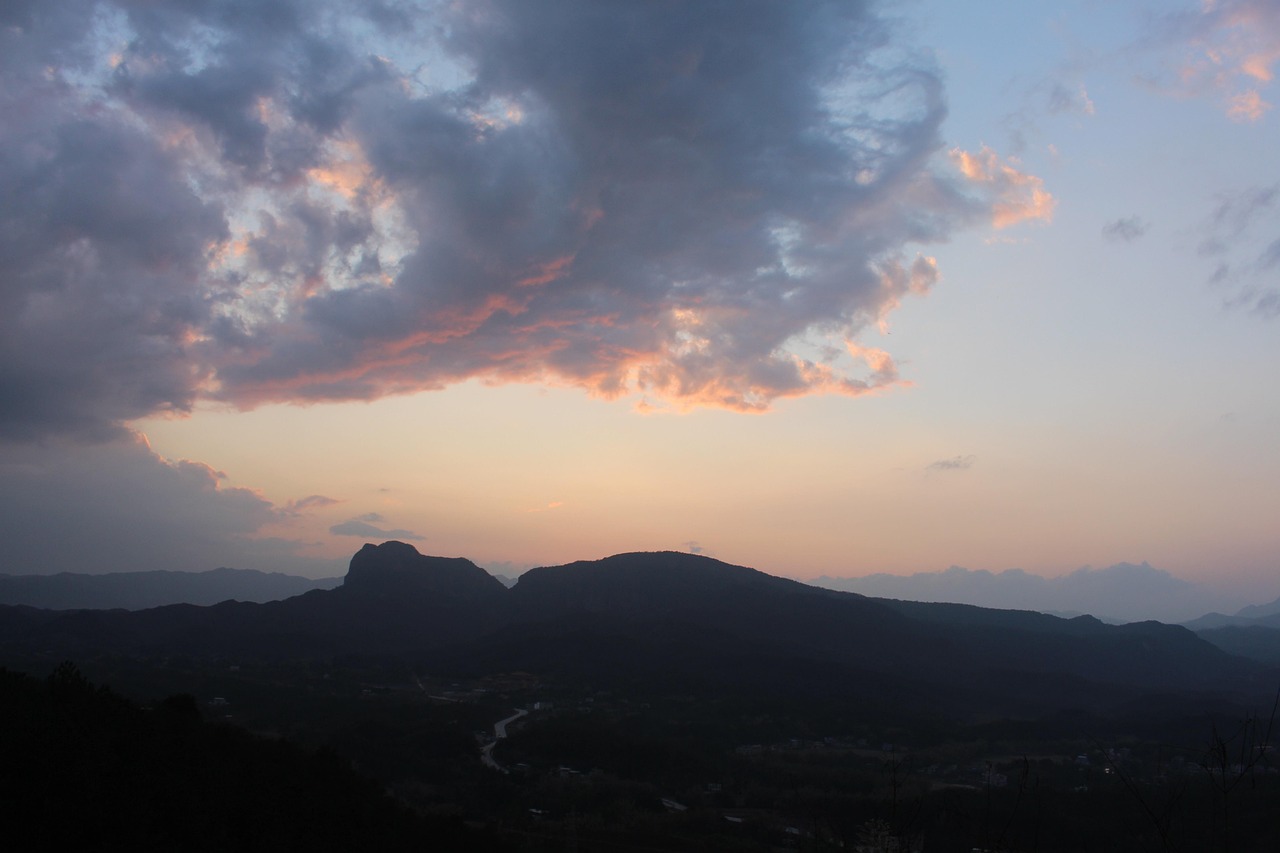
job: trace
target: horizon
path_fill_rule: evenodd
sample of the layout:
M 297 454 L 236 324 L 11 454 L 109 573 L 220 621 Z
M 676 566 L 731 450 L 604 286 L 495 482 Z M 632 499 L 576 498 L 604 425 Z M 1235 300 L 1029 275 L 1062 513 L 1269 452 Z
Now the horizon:
M 942 2 L 641 7 L 493 1 L 482 14 L 435 2 L 366 10 L 278 2 L 196 15 L 95 0 L 91 10 L 37 4 L 0 13 L 0 151 L 0 299 L 0 524 L 7 574 L 243 568 L 315 578 L 340 576 L 356 541 L 400 538 L 424 553 L 463 556 L 500 575 L 632 551 L 681 550 L 795 579 L 1018 571 L 1052 581 L 1093 566 L 1148 565 L 1223 602 L 1263 603 L 1280 596 L 1280 387 L 1272 375 L 1280 359 L 1280 175 L 1276 168 L 1280 9 L 1262 1 L 963 10 Z M 1182 606 L 1172 585 L 1152 608 Z
M 1140 564 L 1123 563 L 1099 568 L 1086 566 L 1058 576 L 1033 575 L 1017 568 L 996 572 L 952 566 L 944 570 L 906 575 L 876 574 L 847 577 L 792 577 L 765 572 L 761 573 L 833 591 L 851 592 L 874 599 L 963 604 L 995 610 L 1032 611 L 1065 618 L 1086 614 L 1112 624 L 1155 621 L 1178 625 L 1217 615 L 1231 616 L 1243 611 L 1280 605 L 1280 597 L 1263 600 L 1224 596 L 1201 584 L 1185 581 L 1144 562 Z M 145 576 L 156 572 L 168 576 L 231 573 L 230 583 L 223 595 L 238 599 L 242 593 L 261 595 L 235 582 L 243 574 L 322 584 L 345 581 L 349 569 L 334 575 L 313 577 L 223 566 L 199 571 L 165 570 L 106 572 L 62 572 L 51 574 L 13 574 L 0 572 L 0 579 L 19 580 L 26 578 L 140 576 L 143 585 L 134 590 L 150 603 L 144 605 L 94 604 L 91 598 L 63 600 L 64 604 L 41 604 L 37 586 L 28 586 L 11 601 L 0 595 L 0 601 L 53 609 L 158 606 L 167 603 L 202 603 L 193 599 L 171 598 L 170 602 L 150 597 Z M 619 552 L 598 558 L 570 561 L 566 564 L 531 566 L 512 573 L 503 572 L 504 566 L 484 566 L 462 555 L 438 555 L 419 551 L 413 544 L 394 540 L 364 543 L 351 559 L 352 565 L 361 553 L 388 545 L 408 546 L 415 554 L 433 559 L 463 560 L 513 588 L 528 571 L 582 563 L 601 564 L 617 557 L 682 555 L 756 572 L 753 566 L 729 564 L 705 554 L 674 550 Z M 208 590 L 191 593 L 206 597 L 205 605 L 223 599 L 207 598 Z M 333 589 L 332 583 L 312 588 Z M 160 595 L 182 595 L 173 590 Z

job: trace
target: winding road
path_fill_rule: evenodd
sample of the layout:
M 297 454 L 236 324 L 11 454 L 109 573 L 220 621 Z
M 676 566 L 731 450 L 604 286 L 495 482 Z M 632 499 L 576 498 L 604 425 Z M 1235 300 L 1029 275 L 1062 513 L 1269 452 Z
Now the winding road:
M 503 772 L 507 772 L 492 756 L 492 752 L 498 741 L 507 737 L 506 729 L 507 725 L 528 714 L 527 710 L 517 709 L 514 714 L 495 723 L 494 728 L 494 739 L 485 744 L 481 749 L 481 759 L 485 766 Z

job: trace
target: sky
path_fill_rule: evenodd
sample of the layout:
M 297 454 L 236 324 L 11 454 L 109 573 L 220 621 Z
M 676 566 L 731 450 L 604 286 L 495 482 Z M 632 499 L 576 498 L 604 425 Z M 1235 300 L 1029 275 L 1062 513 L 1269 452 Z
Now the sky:
M 685 550 L 795 578 L 1015 568 L 1051 578 L 1085 567 L 1141 562 L 1247 602 L 1280 596 L 1280 183 L 1280 2 L 754 2 L 179 0 L 12 0 L 0 6 L 0 528 L 6 573 L 234 567 L 336 576 L 363 542 L 398 539 L 504 573 L 632 550 Z

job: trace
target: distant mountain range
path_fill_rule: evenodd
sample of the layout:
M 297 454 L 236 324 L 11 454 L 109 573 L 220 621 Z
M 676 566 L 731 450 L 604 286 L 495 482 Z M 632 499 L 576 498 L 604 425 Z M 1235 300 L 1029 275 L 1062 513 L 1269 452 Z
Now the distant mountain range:
M 1230 616 L 1210 611 L 1223 606 L 1204 588 L 1147 565 L 1123 563 L 1102 569 L 1084 568 L 1059 578 L 1046 578 L 1015 569 L 997 573 L 953 567 L 945 571 L 902 576 L 879 574 L 855 578 L 820 577 L 806 583 L 831 590 L 854 592 L 871 597 L 912 601 L 967 604 L 1000 609 L 1032 610 L 1057 616 L 1093 615 L 1106 622 L 1116 623 L 1149 619 L 1186 625 L 1194 630 L 1262 624 L 1280 628 L 1280 619 L 1257 621 L 1280 613 L 1280 601 L 1246 607 Z M 293 575 L 227 568 L 201 572 L 157 571 L 94 574 L 18 575 L 0 574 L 0 604 L 23 605 L 45 609 L 143 609 L 181 603 L 205 606 L 228 600 L 259 603 L 292 597 L 316 589 L 332 589 L 342 584 L 342 577 L 315 579 Z M 515 587 L 518 578 L 490 572 L 505 588 Z
M 1247 606 L 1230 616 L 1214 612 L 1184 623 L 1201 637 L 1231 653 L 1280 666 L 1280 598 L 1267 604 Z
M 695 555 L 670 552 L 623 554 L 601 560 L 529 570 L 511 589 L 466 559 L 423 556 L 404 542 L 365 545 L 353 558 L 342 586 L 260 604 L 227 601 L 211 606 L 174 605 L 139 611 L 53 611 L 22 607 L 0 607 L 0 652 L 77 659 L 108 653 L 135 657 L 183 655 L 224 660 L 324 660 L 384 657 L 457 673 L 524 672 L 583 680 L 602 686 L 644 682 L 673 690 L 763 691 L 867 704 L 879 708 L 946 709 L 946 714 L 1036 714 L 1083 708 L 1115 707 L 1152 691 L 1190 691 L 1221 696 L 1264 694 L 1275 688 L 1275 671 L 1228 654 L 1184 628 L 1151 622 L 1114 626 L 1088 616 L 1066 619 L 1032 612 L 880 599 L 823 589 Z
M 80 609 L 117 609 L 138 610 L 174 604 L 212 605 L 227 600 L 262 602 L 284 599 L 316 589 L 330 589 L 343 583 L 341 578 L 313 579 L 285 574 L 225 568 L 201 572 L 156 571 L 97 574 L 65 573 L 50 575 L 16 575 L 0 574 L 0 604 L 18 605 L 57 610 Z
M 987 607 L 1030 610 L 1061 615 L 1089 614 L 1109 622 L 1127 622 L 1153 619 L 1176 624 L 1229 605 L 1225 598 L 1203 585 L 1183 580 L 1145 563 L 1122 563 L 1099 569 L 1085 567 L 1059 577 L 1047 578 L 1016 569 L 996 573 L 954 566 L 942 572 L 918 573 L 906 576 L 880 574 L 851 578 L 820 577 L 809 582 L 814 585 L 876 597 L 917 601 L 964 603 Z
M 1246 606 L 1230 616 L 1215 612 L 1208 613 L 1198 618 L 1184 622 L 1187 627 L 1197 631 L 1227 627 L 1259 627 L 1280 628 L 1280 598 L 1267 604 Z

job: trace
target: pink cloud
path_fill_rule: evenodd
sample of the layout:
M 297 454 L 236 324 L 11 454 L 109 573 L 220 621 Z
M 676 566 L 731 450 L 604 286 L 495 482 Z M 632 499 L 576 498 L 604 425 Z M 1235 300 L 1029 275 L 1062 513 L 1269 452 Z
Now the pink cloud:
M 1235 121 L 1256 121 L 1262 118 L 1266 111 L 1271 109 L 1272 105 L 1264 101 L 1256 90 L 1250 90 L 1231 97 L 1228 103 L 1227 115 Z
M 1016 161 L 1008 160 L 1003 163 L 991 148 L 984 146 L 975 154 L 954 147 L 950 152 L 951 160 L 966 179 L 984 191 L 989 196 L 992 225 L 998 230 L 1026 221 L 1051 222 L 1057 200 L 1044 188 L 1044 182 L 1040 177 L 1018 170 Z
M 1235 121 L 1258 121 L 1272 105 L 1265 101 L 1260 89 L 1271 83 L 1280 59 L 1280 6 L 1269 0 L 1208 0 L 1197 16 L 1186 24 L 1190 51 L 1179 72 L 1181 89 L 1192 92 L 1214 92 L 1224 98 L 1226 114 Z
M 93 16 L 42 3 L 30 26 L 0 32 L 0 111 L 22 118 L 0 126 L 0 190 L 28 200 L 0 213 L 0 364 L 25 396 L 0 411 L 0 436 L 108 435 L 132 419 L 213 399 L 246 408 L 265 403 L 368 399 L 442 388 L 461 381 L 554 383 L 605 397 L 635 396 L 680 409 L 703 405 L 762 412 L 777 400 L 809 394 L 865 394 L 899 383 L 890 355 L 869 360 L 842 345 L 881 325 L 905 297 L 926 294 L 938 275 L 930 261 L 902 259 L 988 216 L 998 228 L 1051 216 L 1053 200 L 1039 179 L 988 152 L 954 154 L 967 180 L 935 167 L 946 106 L 938 70 L 917 55 L 882 50 L 892 27 L 871 7 L 834 0 L 744 6 L 729 32 L 695 5 L 618 7 L 568 0 L 541 10 L 521 0 L 492 0 L 479 16 L 464 3 L 407 8 L 397 22 L 335 0 L 316 0 L 316 15 L 272 17 L 254 6 L 242 15 L 219 16 L 197 4 L 159 14 L 148 4 L 96 0 Z M 829 102 L 833 86 L 854 73 L 861 101 L 837 117 Z M 431 57 L 447 57 L 455 74 L 418 74 Z M 367 54 L 371 31 L 397 60 Z

